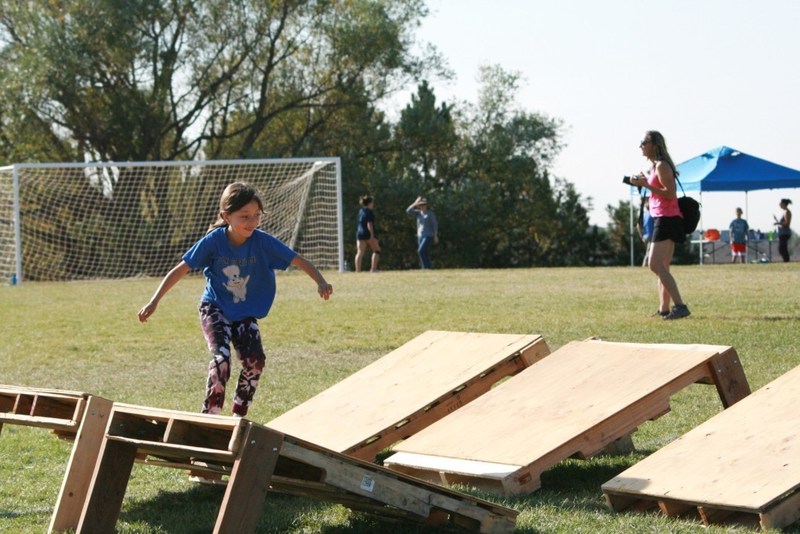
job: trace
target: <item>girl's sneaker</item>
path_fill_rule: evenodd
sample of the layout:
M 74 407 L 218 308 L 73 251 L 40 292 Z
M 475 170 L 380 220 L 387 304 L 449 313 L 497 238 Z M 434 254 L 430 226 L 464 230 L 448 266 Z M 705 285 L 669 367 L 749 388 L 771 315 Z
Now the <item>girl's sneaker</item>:
M 658 310 L 652 314 L 651 317 L 656 317 L 663 318 L 670 314 L 670 313 L 671 312 L 667 311 Z

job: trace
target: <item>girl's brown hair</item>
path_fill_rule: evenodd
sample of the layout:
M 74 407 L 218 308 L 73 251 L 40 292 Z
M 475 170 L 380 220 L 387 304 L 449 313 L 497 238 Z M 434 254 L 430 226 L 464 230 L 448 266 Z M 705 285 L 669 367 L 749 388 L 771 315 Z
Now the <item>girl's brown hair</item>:
M 223 213 L 228 214 L 238 211 L 251 202 L 255 200 L 258 204 L 260 209 L 263 211 L 264 205 L 257 189 L 251 185 L 241 182 L 236 182 L 228 185 L 223 192 L 220 198 L 219 205 L 219 212 L 217 220 L 209 227 L 209 232 L 217 228 L 224 227 L 228 224 L 222 217 Z
M 677 169 L 668 152 L 664 136 L 659 131 L 647 131 L 645 135 L 653 144 L 656 151 L 655 160 L 666 162 L 672 170 L 675 177 L 679 175 Z

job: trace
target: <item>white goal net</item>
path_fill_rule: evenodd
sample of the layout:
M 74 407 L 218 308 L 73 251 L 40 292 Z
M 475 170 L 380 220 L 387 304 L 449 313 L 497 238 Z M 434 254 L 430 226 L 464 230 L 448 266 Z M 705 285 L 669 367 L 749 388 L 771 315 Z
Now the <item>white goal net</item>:
M 6 282 L 123 278 L 141 276 L 162 276 L 179 261 L 182 254 L 205 233 L 218 214 L 220 195 L 227 184 L 234 182 L 247 182 L 259 189 L 265 204 L 261 229 L 278 237 L 321 269 L 343 269 L 343 235 L 341 213 L 341 166 L 339 158 L 304 158 L 294 159 L 181 162 L 50 164 L 20 164 L 0 168 L 0 274 Z

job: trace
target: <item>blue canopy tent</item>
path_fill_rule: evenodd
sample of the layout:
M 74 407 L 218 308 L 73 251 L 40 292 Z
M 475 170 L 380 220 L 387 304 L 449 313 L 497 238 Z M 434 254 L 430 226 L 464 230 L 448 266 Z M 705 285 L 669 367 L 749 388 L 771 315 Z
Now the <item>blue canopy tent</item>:
M 800 187 L 800 171 L 783 166 L 742 152 L 726 146 L 720 146 L 677 165 L 679 179 L 684 191 L 698 191 L 702 200 L 702 192 L 723 192 L 740 191 L 745 193 L 745 213 L 747 218 L 747 192 L 755 190 L 790 188 Z M 701 248 L 701 264 L 702 262 L 702 246 Z
M 748 191 L 764 189 L 795 188 L 800 187 L 800 171 L 796 170 L 749 155 L 730 147 L 720 146 L 677 165 L 680 181 L 686 191 L 710 192 L 715 191 Z
M 702 192 L 734 192 L 739 191 L 745 193 L 745 212 L 747 215 L 747 191 L 769 189 L 796 188 L 800 187 L 800 171 L 783 166 L 742 152 L 726 146 L 720 146 L 677 165 L 680 182 L 685 192 L 699 192 L 702 204 Z M 633 225 L 633 215 L 631 209 L 631 225 Z M 633 253 L 631 253 L 631 263 L 633 266 Z M 681 195 L 681 189 L 678 185 L 678 194 Z M 702 262 L 702 246 L 701 248 L 701 264 Z

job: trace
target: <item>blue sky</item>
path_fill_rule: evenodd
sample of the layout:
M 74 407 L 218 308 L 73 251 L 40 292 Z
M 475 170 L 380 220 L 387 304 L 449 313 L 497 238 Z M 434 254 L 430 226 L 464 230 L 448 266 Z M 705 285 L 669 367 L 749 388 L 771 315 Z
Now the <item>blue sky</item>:
M 498 65 L 524 77 L 517 101 L 522 109 L 539 112 L 564 121 L 564 148 L 552 169 L 554 174 L 572 181 L 583 198 L 593 197 L 592 224 L 607 225 L 606 206 L 629 198 L 629 189 L 621 184 L 622 176 L 648 167 L 637 146 L 645 130 L 656 129 L 664 133 L 672 157 L 677 164 L 721 144 L 800 170 L 800 38 L 796 37 L 800 22 L 800 2 L 792 0 L 493 0 L 428 0 L 431 13 L 419 30 L 419 38 L 436 46 L 458 78 L 452 82 L 432 81 L 439 102 L 477 101 L 477 76 L 480 65 Z M 791 197 L 799 214 L 800 189 L 750 192 L 745 203 L 745 193 L 704 193 L 704 228 L 727 228 L 737 205 L 746 208 L 751 227 L 769 231 L 780 197 Z

